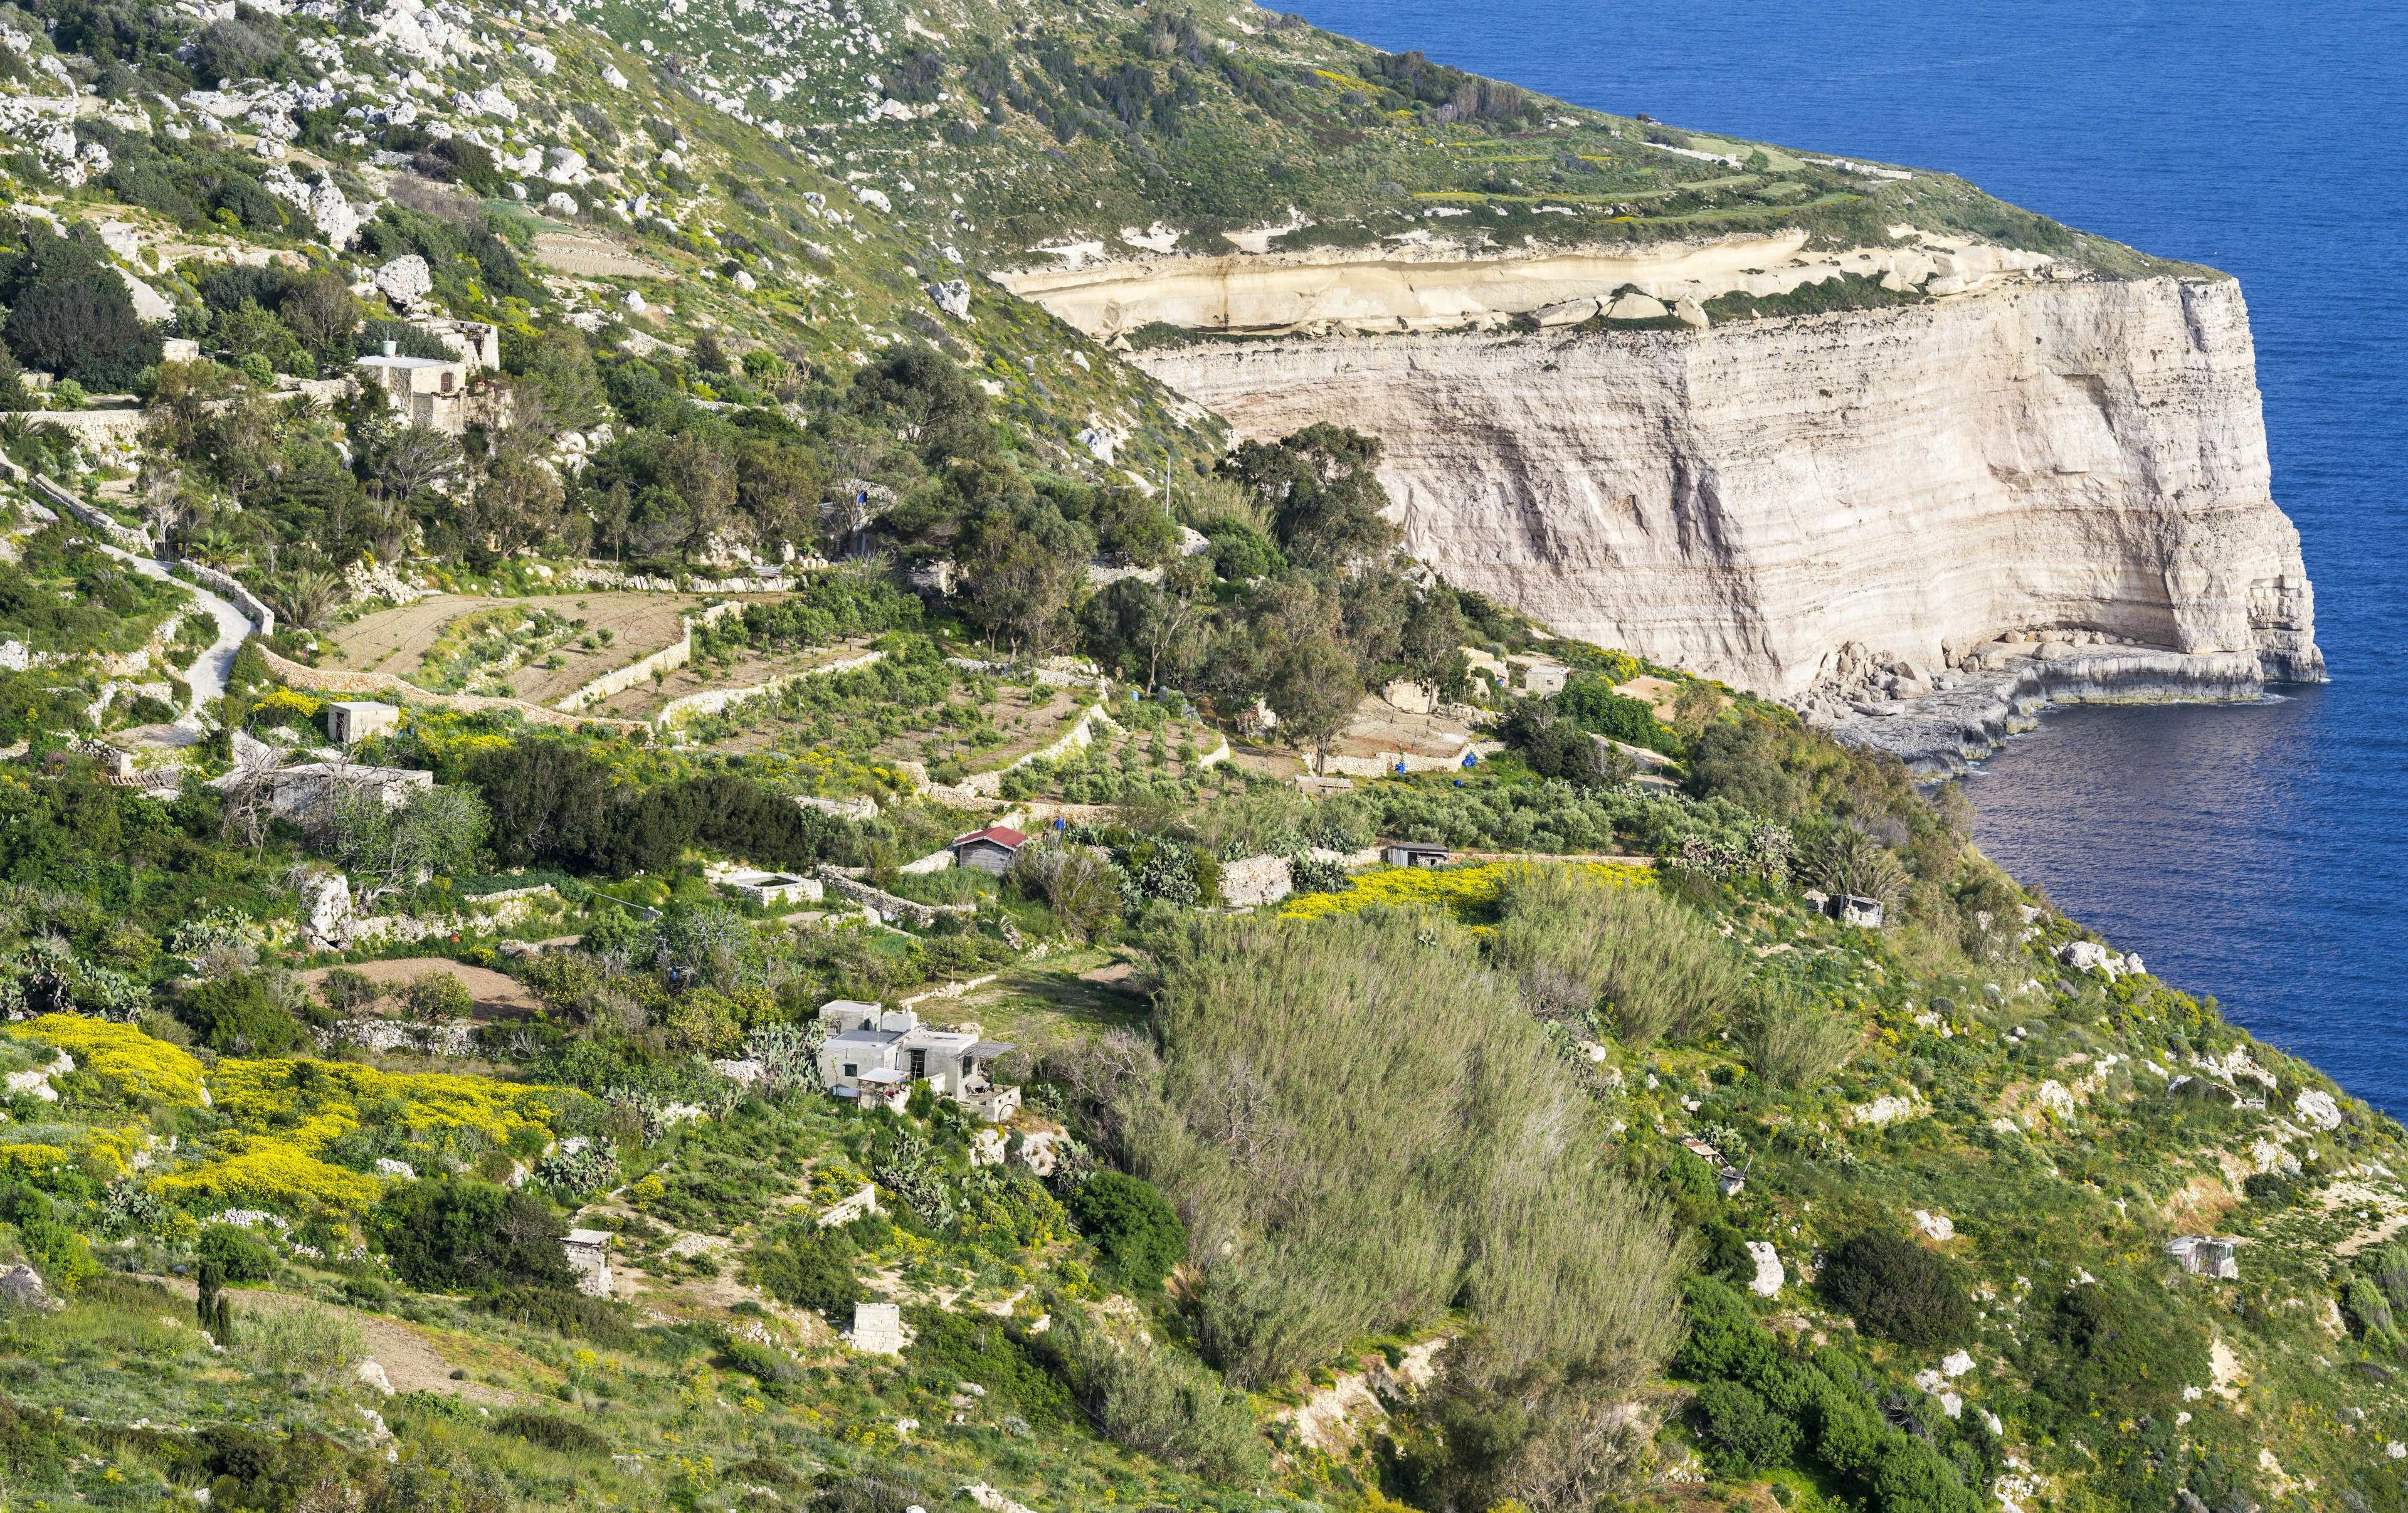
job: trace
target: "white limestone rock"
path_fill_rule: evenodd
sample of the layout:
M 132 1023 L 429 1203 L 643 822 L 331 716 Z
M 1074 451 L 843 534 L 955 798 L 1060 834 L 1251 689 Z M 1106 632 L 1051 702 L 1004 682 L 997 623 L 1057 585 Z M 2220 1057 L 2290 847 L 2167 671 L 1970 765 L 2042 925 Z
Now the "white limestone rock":
M 2298 1094 L 2294 1104 L 2295 1111 L 2303 1121 L 2321 1131 L 2331 1131 L 2338 1128 L 2343 1120 L 2342 1110 L 2331 1094 L 2318 1090 L 2309 1090 Z
M 1785 1269 L 1777 1255 L 1775 1247 L 1769 1242 L 1753 1241 L 1745 1243 L 1745 1248 L 1756 1267 L 1756 1273 L 1750 1283 L 1750 1292 L 1757 1296 L 1769 1298 L 1777 1295 L 1786 1278 Z
M 398 257 L 385 264 L 377 271 L 374 279 L 377 288 L 396 307 L 405 310 L 417 307 L 432 290 L 431 269 L 423 256 L 412 253 Z
M 967 280 L 952 279 L 929 284 L 925 287 L 931 299 L 943 313 L 955 319 L 969 320 L 970 292 Z
M 1237 328 L 1292 329 L 1304 313 L 1387 328 L 1377 343 L 1343 336 L 1154 349 L 1128 358 L 1195 402 L 1232 418 L 1242 439 L 1272 439 L 1326 421 L 1385 436 L 1382 473 L 1409 551 L 1457 586 L 1498 597 L 1567 636 L 1607 644 L 1783 698 L 1810 689 L 1827 652 L 1852 640 L 1937 665 L 1942 643 L 1979 647 L 2008 626 L 2101 623 L 2143 645 L 2315 677 L 2314 601 L 2296 531 L 2273 502 L 2247 312 L 2236 284 L 2169 278 L 2001 284 L 1932 307 L 1716 325 L 1667 343 L 1511 339 L 1468 331 L 1397 331 L 1496 298 L 1486 288 L 1399 260 L 1333 268 L 1325 258 L 1201 277 L 1154 258 L 1001 278 L 1100 338 L 1155 321 L 1200 327 L 1224 308 Z M 1788 244 L 1770 237 L 1715 244 L 1739 270 L 1780 266 Z M 2140 606 L 2128 588 L 2135 580 L 2171 585 L 2164 602 Z M 2061 378 L 2072 371 L 2103 375 L 2100 393 Z M 1849 563 L 1847 592 L 1830 592 L 1831 562 Z M 1704 477 L 1716 488 L 1693 498 L 1674 480 Z

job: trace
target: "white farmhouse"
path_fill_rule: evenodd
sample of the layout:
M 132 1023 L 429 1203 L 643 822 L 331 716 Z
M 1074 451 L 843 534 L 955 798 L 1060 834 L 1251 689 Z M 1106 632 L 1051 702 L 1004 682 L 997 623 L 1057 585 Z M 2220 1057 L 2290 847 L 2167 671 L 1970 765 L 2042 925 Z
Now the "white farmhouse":
M 983 1040 L 974 1026 L 948 1031 L 922 1025 L 915 1011 L 906 1008 L 888 1010 L 875 1003 L 834 999 L 822 1006 L 819 1017 L 828 1033 L 819 1054 L 824 1083 L 837 1097 L 859 1100 L 863 1106 L 902 1107 L 913 1082 L 924 1079 L 939 1095 L 953 1099 L 992 1123 L 1005 1120 L 1019 1109 L 1020 1090 L 993 1083 L 985 1064 L 1013 1049 L 1012 1045 Z

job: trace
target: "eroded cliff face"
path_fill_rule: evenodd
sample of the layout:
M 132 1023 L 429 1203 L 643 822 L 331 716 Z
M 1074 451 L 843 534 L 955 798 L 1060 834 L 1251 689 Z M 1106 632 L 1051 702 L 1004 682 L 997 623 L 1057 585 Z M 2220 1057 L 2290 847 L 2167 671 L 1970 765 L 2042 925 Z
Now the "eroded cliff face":
M 1481 332 L 1287 339 L 1144 351 L 1132 360 L 1257 438 L 1330 421 L 1383 436 L 1383 472 L 1411 550 L 1455 583 L 1516 606 L 1564 634 L 1627 649 L 1781 697 L 1810 688 L 1837 648 L 1851 642 L 1936 664 L 2011 627 L 2063 626 L 2197 654 L 2248 652 L 2272 679 L 2322 677 L 2298 533 L 2273 502 L 2245 305 L 2232 281 L 2032 281 L 1898 309 L 1728 324 L 1699 331 L 1512 335 Z

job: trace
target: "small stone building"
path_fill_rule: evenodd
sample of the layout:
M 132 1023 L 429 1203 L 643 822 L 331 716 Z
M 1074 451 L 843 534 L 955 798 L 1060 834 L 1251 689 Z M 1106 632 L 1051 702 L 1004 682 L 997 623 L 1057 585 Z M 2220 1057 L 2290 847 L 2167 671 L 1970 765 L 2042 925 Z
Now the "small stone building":
M 276 770 L 270 780 L 270 806 L 277 814 L 297 819 L 311 816 L 343 791 L 374 792 L 389 809 L 405 804 L 412 792 L 434 788 L 434 775 L 429 771 L 317 762 Z
M 359 358 L 354 367 L 363 388 L 380 388 L 403 419 L 409 424 L 425 426 L 455 435 L 465 434 L 468 421 L 468 367 L 463 361 L 387 355 Z
M 995 826 L 957 837 L 950 846 L 956 866 L 976 868 L 999 877 L 1007 871 L 1029 837 L 1008 827 Z
M 987 1064 L 1014 1047 L 983 1039 L 974 1026 L 947 1031 L 922 1025 L 911 1008 L 884 1009 L 878 1004 L 836 999 L 823 1006 L 819 1018 L 828 1032 L 819 1052 L 823 1082 L 834 1095 L 868 1106 L 900 1106 L 913 1082 L 925 1079 L 939 1095 L 951 1098 L 992 1123 L 1009 1119 L 1020 1106 L 1020 1089 L 995 1084 L 987 1072 Z
M 1451 853 L 1445 846 L 1429 843 L 1401 842 L 1388 845 L 1382 850 L 1383 859 L 1389 864 L 1401 867 L 1440 867 L 1448 862 Z
M 848 1342 L 854 1352 L 899 1356 L 905 1347 L 898 1306 L 893 1303 L 857 1303 L 854 1306 L 853 1321 Z
M 611 1279 L 609 1263 L 609 1248 L 612 1235 L 607 1231 L 578 1229 L 569 1232 L 563 1243 L 565 1258 L 580 1292 L 588 1295 L 606 1298 L 611 1294 Z
M 338 744 L 350 744 L 375 736 L 397 728 L 401 712 L 396 707 L 375 701 L 343 701 L 331 703 L 326 707 L 326 726 L 329 738 Z
M 2220 1279 L 2238 1279 L 2237 1248 L 2240 1242 L 2236 1237 L 2189 1235 L 2178 1236 L 2167 1242 L 2164 1248 L 2167 1255 L 2181 1264 L 2186 1273 Z

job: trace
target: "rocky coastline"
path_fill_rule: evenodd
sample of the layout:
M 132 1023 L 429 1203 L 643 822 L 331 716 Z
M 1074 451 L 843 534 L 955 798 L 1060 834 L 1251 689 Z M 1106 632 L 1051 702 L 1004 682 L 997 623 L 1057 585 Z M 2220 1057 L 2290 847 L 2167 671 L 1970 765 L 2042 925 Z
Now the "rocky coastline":
M 2245 652 L 2187 653 L 2165 647 L 2001 640 L 1973 649 L 1943 672 L 1898 664 L 1862 678 L 1852 692 L 1827 684 L 1797 702 L 1802 715 L 1845 743 L 1897 755 L 1915 773 L 1938 778 L 1961 773 L 2002 746 L 2009 735 L 2036 728 L 2040 710 L 2052 704 L 2243 703 L 2261 699 L 2269 680 L 2258 656 Z

